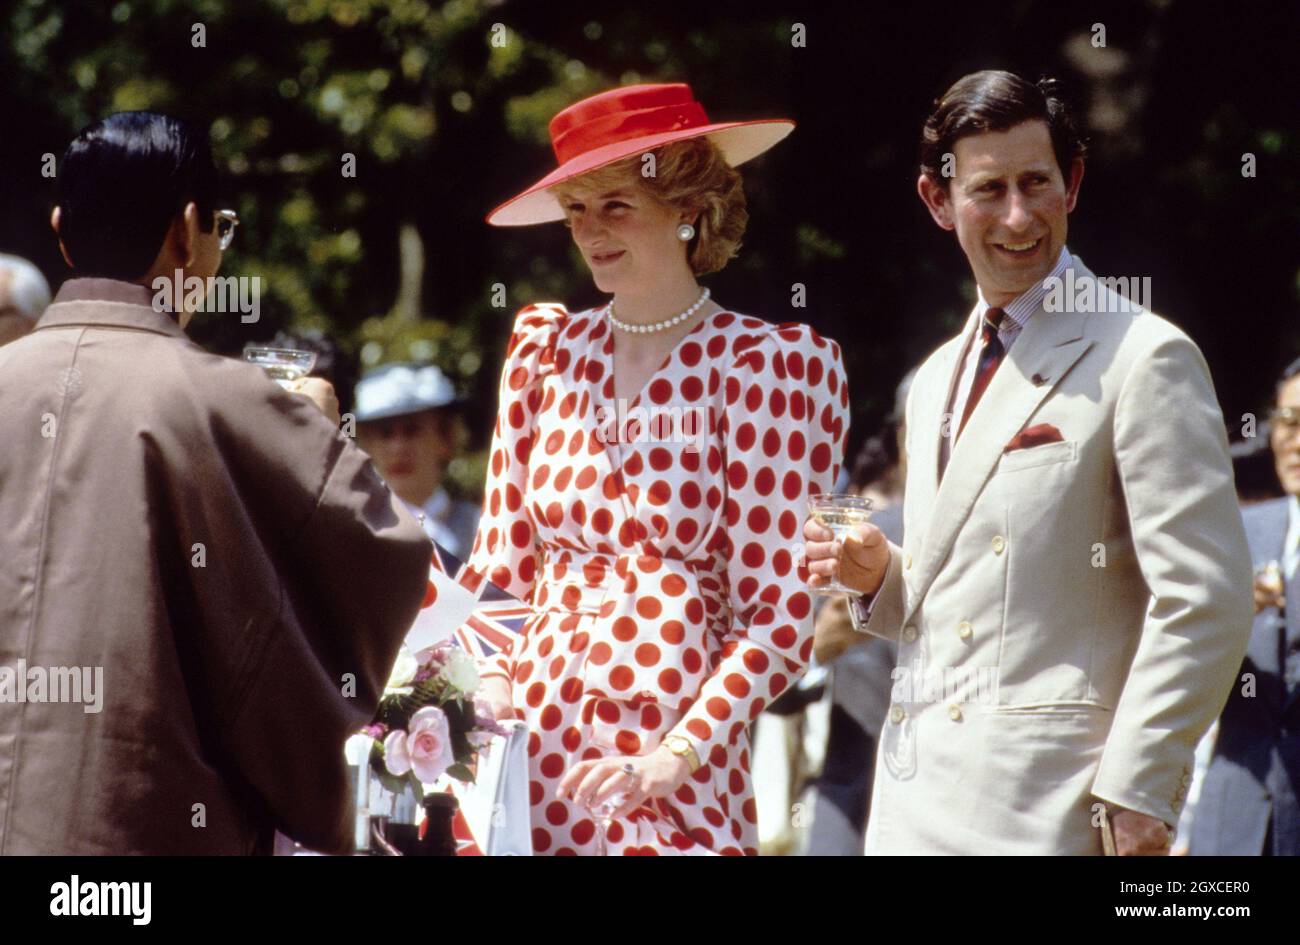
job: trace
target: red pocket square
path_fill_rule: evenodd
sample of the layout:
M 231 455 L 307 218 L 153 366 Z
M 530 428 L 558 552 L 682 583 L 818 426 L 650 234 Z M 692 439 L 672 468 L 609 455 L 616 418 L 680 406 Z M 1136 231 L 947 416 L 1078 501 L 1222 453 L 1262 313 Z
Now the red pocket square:
M 1055 442 L 1060 442 L 1064 439 L 1059 429 L 1054 425 L 1047 423 L 1043 423 L 1022 430 L 1004 446 L 1004 453 L 1033 447 Z

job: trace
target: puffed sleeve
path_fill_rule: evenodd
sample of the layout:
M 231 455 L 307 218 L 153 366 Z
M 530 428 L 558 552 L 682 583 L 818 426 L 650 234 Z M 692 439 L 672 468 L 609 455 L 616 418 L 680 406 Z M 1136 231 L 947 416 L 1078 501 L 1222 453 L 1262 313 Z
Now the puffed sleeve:
M 519 312 L 510 340 L 501 379 L 498 411 L 490 452 L 483 511 L 469 562 L 471 568 L 525 603 L 531 601 L 537 570 L 537 551 L 534 524 L 524 501 L 527 487 L 529 459 L 535 438 L 534 419 L 542 403 L 542 380 L 553 370 L 556 340 L 569 313 L 559 305 L 541 304 L 527 306 Z M 483 675 L 510 675 L 512 670 L 511 647 L 507 647 L 479 668 Z
M 725 550 L 731 627 L 723 642 L 720 664 L 706 680 L 699 695 L 672 733 L 691 740 L 701 761 L 707 764 L 714 750 L 733 743 L 746 726 L 806 668 L 813 646 L 812 602 L 799 546 L 807 496 L 832 490 L 839 472 L 848 425 L 848 395 L 839 346 L 801 324 L 776 327 L 739 357 L 727 380 L 724 420 L 727 540 Z

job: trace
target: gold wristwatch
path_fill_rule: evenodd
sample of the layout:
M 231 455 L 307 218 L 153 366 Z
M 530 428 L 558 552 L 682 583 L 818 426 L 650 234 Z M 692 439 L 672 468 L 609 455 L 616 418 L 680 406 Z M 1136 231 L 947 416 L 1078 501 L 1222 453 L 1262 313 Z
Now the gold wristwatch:
M 676 735 L 667 735 L 662 740 L 662 745 L 667 748 L 674 754 L 687 760 L 692 774 L 699 770 L 701 762 L 692 744 L 686 738 Z

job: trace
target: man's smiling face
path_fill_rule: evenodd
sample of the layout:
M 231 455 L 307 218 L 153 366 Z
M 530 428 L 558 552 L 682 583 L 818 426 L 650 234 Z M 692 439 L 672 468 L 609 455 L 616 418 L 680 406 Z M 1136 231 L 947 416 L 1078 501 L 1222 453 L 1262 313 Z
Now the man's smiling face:
M 955 172 L 947 191 L 923 174 L 917 186 L 935 221 L 946 229 L 954 229 L 983 295 L 991 306 L 1005 305 L 1048 275 L 1066 242 L 1067 216 L 1074 208 L 1083 174 L 1083 161 L 1075 159 L 1065 180 L 1053 152 L 1048 124 L 1032 119 L 1004 131 L 965 136 L 954 144 Z

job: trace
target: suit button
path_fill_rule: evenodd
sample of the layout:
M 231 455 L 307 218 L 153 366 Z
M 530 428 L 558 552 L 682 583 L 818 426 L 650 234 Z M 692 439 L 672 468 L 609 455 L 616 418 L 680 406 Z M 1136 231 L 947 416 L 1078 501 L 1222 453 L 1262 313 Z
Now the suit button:
M 911 569 L 912 565 L 912 556 L 909 554 L 905 556 L 904 565 L 905 569 Z
M 1000 555 L 1003 551 L 1005 547 L 1005 539 L 999 535 L 993 537 L 991 544 L 994 553 Z
M 918 633 L 915 626 L 909 625 L 903 630 L 903 639 L 907 642 L 911 643 L 917 639 Z
M 961 621 L 958 626 L 958 634 L 961 639 L 966 640 L 970 639 L 973 633 L 973 629 L 971 623 L 968 621 Z
M 1185 790 L 1190 784 L 1191 779 L 1189 775 L 1185 773 L 1181 779 L 1181 784 Z
M 962 717 L 962 712 L 959 706 L 955 704 L 951 704 L 948 708 L 948 714 L 950 719 L 955 722 L 961 721 Z
M 889 717 L 891 722 L 895 724 L 899 724 L 905 719 L 905 713 L 901 706 L 895 705 L 891 707 Z

